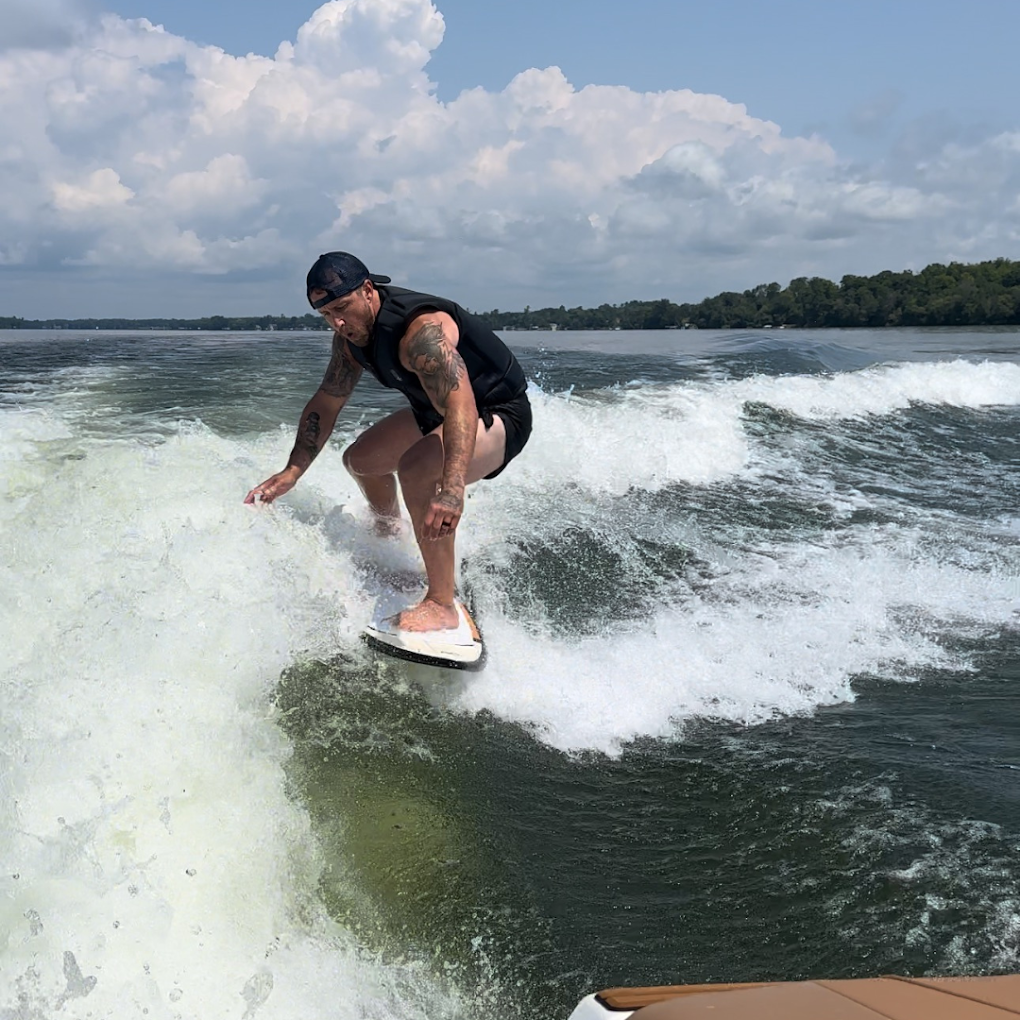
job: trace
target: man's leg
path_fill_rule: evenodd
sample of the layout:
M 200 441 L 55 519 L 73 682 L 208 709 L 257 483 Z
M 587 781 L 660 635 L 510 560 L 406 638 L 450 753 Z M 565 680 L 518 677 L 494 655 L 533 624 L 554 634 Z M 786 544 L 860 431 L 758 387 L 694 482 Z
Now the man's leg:
M 454 602 L 456 561 L 455 554 L 455 535 L 434 540 L 422 538 L 421 529 L 429 505 L 441 482 L 444 460 L 441 426 L 407 450 L 399 461 L 398 476 L 405 503 L 412 520 L 428 578 L 428 590 L 422 602 L 400 614 L 399 625 L 402 629 L 417 631 L 452 628 L 458 625 L 458 615 Z M 499 468 L 505 457 L 506 437 L 504 421 L 497 415 L 493 415 L 493 424 L 488 430 L 479 418 L 474 454 L 466 478 L 467 485 L 477 481 Z
M 392 534 L 401 515 L 397 498 L 396 472 L 402 456 L 423 438 L 411 410 L 405 409 L 388 416 L 366 430 L 344 451 L 343 462 L 350 474 L 354 477 L 376 517 L 376 531 L 381 534 Z

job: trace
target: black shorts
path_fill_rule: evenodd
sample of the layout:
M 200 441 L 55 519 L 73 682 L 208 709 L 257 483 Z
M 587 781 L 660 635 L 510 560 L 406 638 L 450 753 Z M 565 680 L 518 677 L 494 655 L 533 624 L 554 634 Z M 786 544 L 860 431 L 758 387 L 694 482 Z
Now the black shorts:
M 494 471 L 484 477 L 488 479 L 494 478 L 504 470 L 508 463 L 522 451 L 530 436 L 532 429 L 532 412 L 530 402 L 526 392 L 513 399 L 504 403 L 490 405 L 479 409 L 479 416 L 487 429 L 491 428 L 494 415 L 498 415 L 504 421 L 506 437 L 505 457 L 502 464 Z M 423 409 L 412 407 L 416 423 L 423 435 L 427 435 L 443 424 L 443 419 L 433 408 Z

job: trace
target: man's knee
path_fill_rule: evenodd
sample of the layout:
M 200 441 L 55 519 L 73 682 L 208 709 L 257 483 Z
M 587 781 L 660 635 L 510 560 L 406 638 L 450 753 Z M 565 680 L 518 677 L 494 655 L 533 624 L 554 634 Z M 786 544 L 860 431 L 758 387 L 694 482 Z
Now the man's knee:
M 402 486 L 418 487 L 424 484 L 433 484 L 442 476 L 443 460 L 443 450 L 441 441 L 435 436 L 429 436 L 413 446 L 402 455 L 398 463 L 397 474 Z
M 342 455 L 342 461 L 346 469 L 351 475 L 356 476 L 365 474 L 364 467 L 363 458 L 359 449 L 359 440 L 355 440 L 352 444 L 345 448 Z

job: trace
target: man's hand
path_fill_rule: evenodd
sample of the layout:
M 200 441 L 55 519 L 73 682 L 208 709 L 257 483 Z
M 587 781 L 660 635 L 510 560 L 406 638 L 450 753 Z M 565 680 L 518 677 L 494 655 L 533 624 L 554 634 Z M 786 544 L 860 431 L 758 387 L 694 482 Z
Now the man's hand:
M 447 491 L 440 491 L 430 502 L 425 515 L 422 527 L 422 537 L 431 540 L 446 538 L 453 536 L 463 512 L 463 496 Z
M 251 490 L 244 499 L 245 504 L 254 504 L 259 497 L 263 503 L 271 503 L 277 498 L 287 493 L 294 487 L 300 476 L 300 472 L 296 467 L 291 466 L 272 476 Z

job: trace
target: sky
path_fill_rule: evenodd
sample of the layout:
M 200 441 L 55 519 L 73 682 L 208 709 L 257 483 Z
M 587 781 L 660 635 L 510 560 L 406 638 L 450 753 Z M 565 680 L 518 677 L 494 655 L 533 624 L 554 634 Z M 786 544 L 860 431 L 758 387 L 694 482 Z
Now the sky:
M 966 7 L 937 0 L 771 0 L 627 0 L 517 0 L 512 4 L 473 0 L 246 0 L 0 0 L 0 316 L 175 316 L 304 313 L 303 274 L 320 251 L 349 250 L 398 283 L 452 298 L 477 311 L 667 298 L 680 302 L 793 278 L 922 268 L 929 263 L 1020 256 L 1020 118 L 1015 50 L 1020 14 L 1017 0 L 972 0 Z

